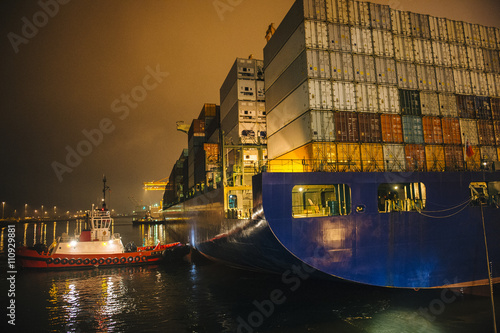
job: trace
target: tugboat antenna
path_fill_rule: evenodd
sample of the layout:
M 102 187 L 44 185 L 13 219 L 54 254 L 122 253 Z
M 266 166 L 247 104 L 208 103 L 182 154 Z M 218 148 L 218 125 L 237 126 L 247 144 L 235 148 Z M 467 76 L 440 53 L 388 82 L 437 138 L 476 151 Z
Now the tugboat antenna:
M 106 209 L 105 196 L 106 191 L 110 189 L 108 185 L 107 187 L 106 184 L 107 180 L 105 175 L 103 175 L 103 195 L 102 208 Z

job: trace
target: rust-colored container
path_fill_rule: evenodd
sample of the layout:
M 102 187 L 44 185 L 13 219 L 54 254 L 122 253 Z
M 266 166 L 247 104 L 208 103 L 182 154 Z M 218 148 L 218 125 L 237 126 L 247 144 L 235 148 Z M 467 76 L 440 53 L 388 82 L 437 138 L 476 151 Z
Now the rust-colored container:
M 427 171 L 432 172 L 440 172 L 445 171 L 445 162 L 444 147 L 441 145 L 428 145 L 425 147 L 426 157 L 426 161 Z
M 359 113 L 358 116 L 359 132 L 359 136 L 360 142 L 373 143 L 378 143 L 382 141 L 381 129 L 380 118 L 380 114 L 368 113 Z
M 212 143 L 204 143 L 204 147 L 206 160 L 207 164 L 217 163 L 219 159 L 219 151 L 218 144 Z
M 425 143 L 430 144 L 443 144 L 443 134 L 442 129 L 441 118 L 428 116 L 422 118 L 423 129 L 424 135 L 424 139 Z
M 364 172 L 384 172 L 384 159 L 383 146 L 380 144 L 361 144 L 361 156 L 362 168 Z
M 461 118 L 468 118 L 473 119 L 476 117 L 474 96 L 464 95 L 458 95 L 456 96 L 457 100 L 457 103 L 459 115 Z
M 405 153 L 406 167 L 407 171 L 425 171 L 426 167 L 425 150 L 425 146 L 417 144 L 409 144 L 405 146 Z
M 452 118 L 444 117 L 441 119 L 443 134 L 443 143 L 453 145 L 457 145 L 461 144 L 461 138 L 460 123 L 457 118 Z
M 464 169 L 465 164 L 463 147 L 458 145 L 451 146 L 444 146 L 445 166 L 447 171 L 459 171 Z
M 492 116 L 494 120 L 500 120 L 500 98 L 491 98 L 490 100 Z
M 359 142 L 358 117 L 356 113 L 352 112 L 335 112 L 334 117 L 335 122 L 336 140 L 340 142 Z
M 489 120 L 478 120 L 478 132 L 479 142 L 481 145 L 490 146 L 495 145 L 496 141 L 495 137 L 494 126 L 493 122 Z
M 401 116 L 397 115 L 387 114 L 381 114 L 381 125 L 382 141 L 388 143 L 403 143 L 403 131 L 402 127 Z

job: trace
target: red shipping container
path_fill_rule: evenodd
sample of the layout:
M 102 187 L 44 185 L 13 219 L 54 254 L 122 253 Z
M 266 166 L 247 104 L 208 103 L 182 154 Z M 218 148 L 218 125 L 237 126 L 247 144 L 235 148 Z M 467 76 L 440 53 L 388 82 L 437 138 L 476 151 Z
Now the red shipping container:
M 403 132 L 402 125 L 401 116 L 397 115 L 387 114 L 381 114 L 381 123 L 382 141 L 389 143 L 403 143 Z
M 490 99 L 492 115 L 493 119 L 498 120 L 500 120 L 500 98 L 492 98 Z
M 407 171 L 425 171 L 426 166 L 425 153 L 425 146 L 416 144 L 409 144 L 405 146 L 405 153 L 406 165 Z
M 443 117 L 441 121 L 442 123 L 443 141 L 445 144 L 449 144 L 458 145 L 462 143 L 461 138 L 460 122 L 457 118 L 453 118 Z
M 449 171 L 457 171 L 464 170 L 465 163 L 463 151 L 463 147 L 461 146 L 445 146 L 444 149 L 446 170 Z
M 356 113 L 352 112 L 335 112 L 334 116 L 336 136 L 336 140 L 342 142 L 359 142 L 358 117 Z
M 496 142 L 493 122 L 489 120 L 478 120 L 478 129 L 479 141 L 481 145 L 483 145 L 490 146 L 495 145 Z
M 500 146 L 500 120 L 495 120 L 497 121 L 493 121 L 494 125 L 494 135 L 496 139 L 496 145 Z
M 360 142 L 373 143 L 377 143 L 382 141 L 380 123 L 380 118 L 379 114 L 369 113 L 359 113 L 358 116 Z
M 441 119 L 437 117 L 423 117 L 422 119 L 424 138 L 425 143 L 432 144 L 443 144 L 443 135 L 442 130 Z

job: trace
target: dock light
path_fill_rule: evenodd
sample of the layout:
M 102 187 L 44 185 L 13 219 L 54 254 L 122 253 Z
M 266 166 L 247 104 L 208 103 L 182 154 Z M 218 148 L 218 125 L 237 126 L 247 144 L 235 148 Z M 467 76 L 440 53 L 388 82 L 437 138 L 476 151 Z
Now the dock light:
M 395 186 L 394 189 L 397 190 L 398 190 L 398 186 Z
M 76 247 L 77 243 L 75 240 L 74 240 L 70 242 L 70 246 L 72 247 Z
M 299 192 L 303 192 L 303 188 L 299 188 Z

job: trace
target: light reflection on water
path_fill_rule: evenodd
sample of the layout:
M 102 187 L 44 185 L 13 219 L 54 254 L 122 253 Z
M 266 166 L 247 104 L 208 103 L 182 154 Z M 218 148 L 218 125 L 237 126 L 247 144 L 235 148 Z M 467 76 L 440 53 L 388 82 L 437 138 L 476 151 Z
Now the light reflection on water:
M 419 314 L 419 309 L 426 308 L 441 296 L 440 291 L 395 290 L 335 284 L 327 281 L 304 280 L 296 291 L 292 292 L 279 276 L 251 273 L 212 264 L 201 263 L 193 264 L 186 263 L 181 265 L 109 268 L 55 272 L 19 271 L 16 278 L 17 326 L 19 332 L 51 331 L 60 332 L 236 332 L 240 324 L 239 317 L 246 321 L 257 309 L 254 302 L 261 303 L 269 299 L 270 292 L 277 289 L 284 291 L 286 302 L 275 306 L 271 314 L 263 317 L 263 324 L 253 330 L 256 332 L 276 332 L 397 333 L 491 332 L 491 311 L 489 298 L 464 296 L 445 306 L 442 312 L 430 320 Z M 186 226 L 161 226 L 156 225 L 136 227 L 124 221 L 117 221 L 114 230 L 122 235 L 124 243 L 133 240 L 140 245 L 146 238 L 165 242 L 186 241 L 189 232 Z M 73 233 L 84 227 L 77 222 L 59 222 L 55 223 L 20 225 L 16 227 L 18 241 L 30 243 L 45 240 L 49 243 L 63 232 Z M 5 293 L 6 285 L 4 279 L 0 283 L 0 292 Z M 0 270 L 6 271 L 5 260 L 1 260 Z

